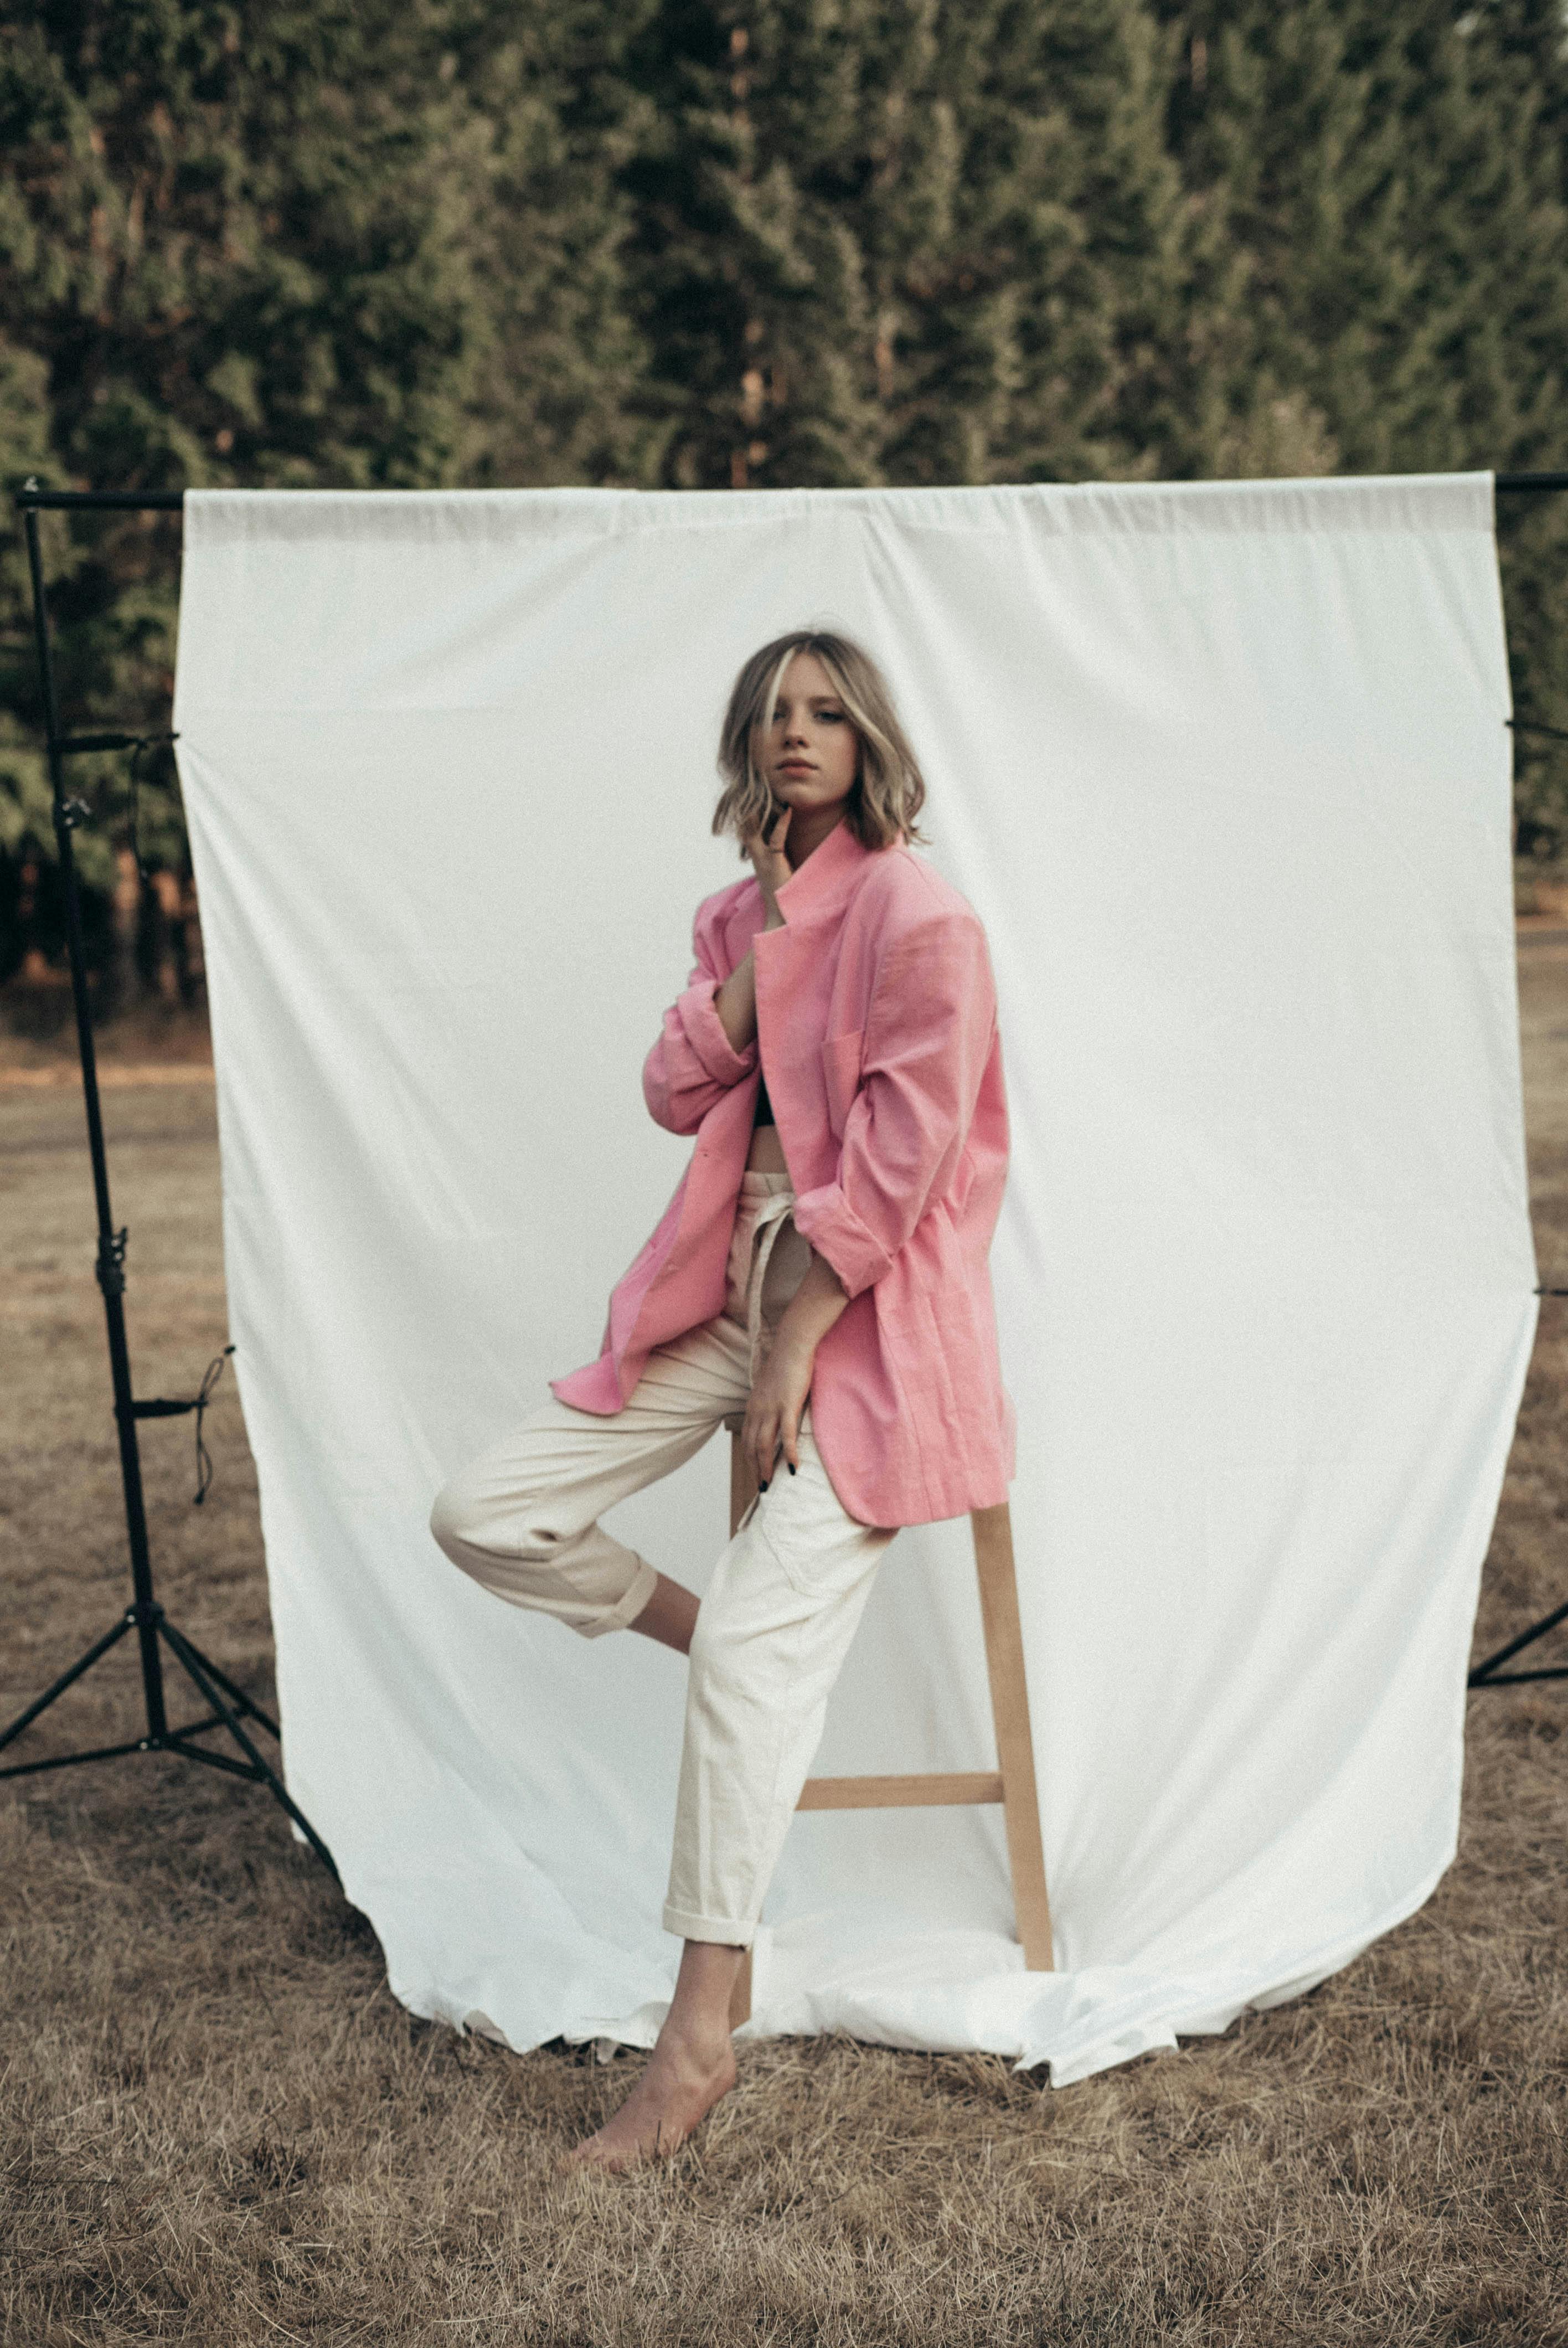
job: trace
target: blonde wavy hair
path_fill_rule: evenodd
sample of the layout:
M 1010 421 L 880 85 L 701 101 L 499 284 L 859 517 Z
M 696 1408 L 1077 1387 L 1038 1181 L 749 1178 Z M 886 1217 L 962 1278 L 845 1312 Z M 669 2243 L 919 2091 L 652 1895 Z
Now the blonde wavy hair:
M 717 764 L 725 783 L 711 823 L 713 834 L 735 833 L 744 859 L 746 838 L 762 833 L 777 805 L 753 756 L 756 740 L 771 727 L 784 672 L 797 653 L 812 653 L 821 664 L 850 719 L 859 742 L 856 776 L 846 802 L 844 820 L 866 848 L 877 850 L 901 839 L 926 842 L 915 821 L 927 792 L 918 764 L 897 716 L 889 686 L 874 659 L 856 642 L 833 631 L 803 628 L 774 639 L 751 655 L 737 675 L 723 720 Z

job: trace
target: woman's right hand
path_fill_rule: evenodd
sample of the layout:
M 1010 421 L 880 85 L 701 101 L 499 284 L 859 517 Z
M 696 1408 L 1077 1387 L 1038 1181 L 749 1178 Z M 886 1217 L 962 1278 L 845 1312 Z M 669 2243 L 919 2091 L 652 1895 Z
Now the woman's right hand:
M 785 804 L 769 822 L 764 833 L 747 837 L 743 843 L 753 865 L 764 903 L 764 929 L 770 931 L 784 926 L 784 917 L 777 903 L 774 892 L 789 877 L 792 870 L 783 849 L 793 810 Z M 714 993 L 713 1005 L 733 1051 L 743 1053 L 757 1034 L 754 951 L 749 946 L 739 965 Z
M 783 925 L 784 917 L 777 904 L 775 891 L 790 879 L 792 871 L 784 848 L 793 809 L 785 804 L 762 833 L 750 836 L 743 842 L 752 860 L 764 900 L 769 929 Z

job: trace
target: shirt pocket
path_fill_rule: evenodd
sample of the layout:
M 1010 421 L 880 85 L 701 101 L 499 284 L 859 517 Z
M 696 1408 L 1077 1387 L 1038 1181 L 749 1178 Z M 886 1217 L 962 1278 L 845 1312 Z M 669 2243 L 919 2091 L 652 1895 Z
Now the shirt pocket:
M 857 1028 L 825 1039 L 820 1046 L 826 1097 L 829 1125 L 835 1138 L 842 1138 L 846 1118 L 860 1084 L 864 1028 Z

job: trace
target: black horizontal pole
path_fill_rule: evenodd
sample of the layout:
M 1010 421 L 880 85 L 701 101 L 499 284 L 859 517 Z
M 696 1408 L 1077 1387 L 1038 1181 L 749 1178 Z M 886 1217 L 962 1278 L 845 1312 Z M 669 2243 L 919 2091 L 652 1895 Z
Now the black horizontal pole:
M 1505 727 L 1517 732 L 1535 735 L 1568 741 L 1568 730 L 1542 723 L 1511 718 L 1504 721 Z
M 178 512 L 182 510 L 184 491 L 71 491 L 25 486 L 14 493 L 16 509 Z M 1494 489 L 1500 493 L 1549 493 L 1568 491 L 1568 471 L 1549 472 L 1506 472 L 1494 475 Z
M 138 747 L 143 737 L 135 735 L 121 733 L 104 733 L 64 737 L 55 745 L 60 755 L 123 750 Z
M 25 485 L 15 493 L 14 502 L 18 510 L 68 510 L 150 511 L 180 511 L 185 491 L 68 491 Z

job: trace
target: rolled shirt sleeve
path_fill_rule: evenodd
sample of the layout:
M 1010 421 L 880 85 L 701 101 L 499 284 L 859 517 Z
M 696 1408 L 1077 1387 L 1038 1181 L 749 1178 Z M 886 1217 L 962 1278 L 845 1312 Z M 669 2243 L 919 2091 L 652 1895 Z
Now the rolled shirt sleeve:
M 995 988 L 983 929 L 976 915 L 944 911 L 914 922 L 886 947 L 877 967 L 864 1034 L 860 1083 L 845 1118 L 836 1179 L 796 1196 L 793 1210 L 794 1224 L 832 1266 L 851 1299 L 879 1281 L 931 1203 L 945 1194 L 960 1159 L 989 1059 L 996 1017 Z
M 660 1035 L 643 1063 L 642 1082 L 645 1102 L 655 1121 L 667 1129 L 682 1135 L 694 1133 L 713 1103 L 757 1067 L 758 1048 L 754 1036 L 740 1053 L 733 1048 L 712 1000 L 727 975 L 720 969 L 714 916 L 716 900 L 707 900 L 698 908 L 693 925 L 693 949 L 696 958 L 686 989 L 664 1013 Z

